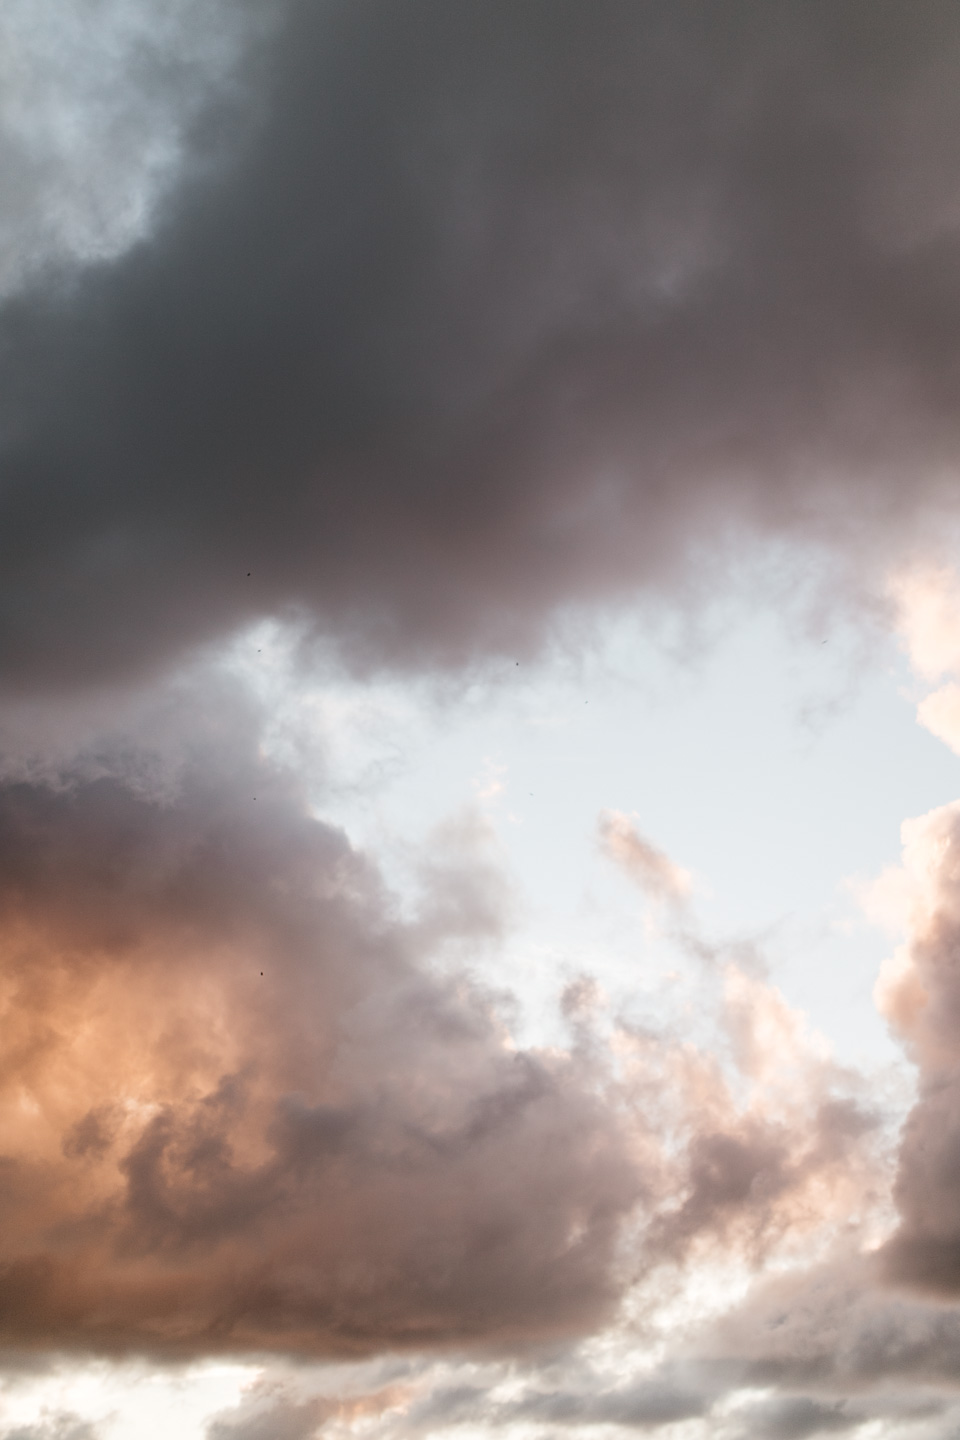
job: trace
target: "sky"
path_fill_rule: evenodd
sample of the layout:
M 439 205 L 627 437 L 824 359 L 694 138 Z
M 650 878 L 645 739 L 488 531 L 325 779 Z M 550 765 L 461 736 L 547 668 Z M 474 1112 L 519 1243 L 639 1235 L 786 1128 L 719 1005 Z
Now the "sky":
M 960 90 L 960 12 L 945 0 L 725 0 L 8 0 L 0 16 L 0 1440 L 627 1440 L 946 1439 L 960 1425 Z

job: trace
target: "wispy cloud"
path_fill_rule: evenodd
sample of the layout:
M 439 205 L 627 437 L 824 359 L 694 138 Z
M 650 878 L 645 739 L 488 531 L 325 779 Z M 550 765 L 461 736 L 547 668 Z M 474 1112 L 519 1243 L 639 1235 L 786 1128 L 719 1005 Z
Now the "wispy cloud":
M 651 898 L 675 903 L 684 901 L 690 892 L 692 883 L 690 874 L 671 860 L 668 856 L 642 837 L 630 817 L 618 811 L 604 811 L 598 819 L 598 834 L 602 852 L 622 869 Z

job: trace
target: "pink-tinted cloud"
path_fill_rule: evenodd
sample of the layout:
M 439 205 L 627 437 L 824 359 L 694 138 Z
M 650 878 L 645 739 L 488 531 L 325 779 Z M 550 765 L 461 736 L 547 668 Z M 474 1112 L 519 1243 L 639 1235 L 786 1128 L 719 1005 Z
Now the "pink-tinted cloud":
M 955 958 L 960 940 L 960 812 L 951 804 L 906 827 L 905 867 L 912 884 L 908 941 L 885 968 L 878 989 L 879 1004 L 919 1070 L 919 1097 L 904 1129 L 896 1194 L 903 1221 L 887 1252 L 891 1274 L 951 1294 L 960 1292 L 960 1207 L 957 1202 L 955 1153 L 960 1135 L 960 989 Z
M 0 796 L 0 900 L 4 937 L 2 1106 L 5 1160 L 0 1329 L 9 1344 L 58 1344 L 185 1353 L 234 1347 L 330 1351 L 558 1334 L 599 1323 L 617 1297 L 612 1261 L 620 1224 L 642 1193 L 643 1177 L 620 1112 L 603 1097 L 603 1078 L 572 1056 L 514 1050 L 489 998 L 464 978 L 430 978 L 421 929 L 399 922 L 373 868 L 336 832 L 309 817 L 291 784 L 250 759 L 224 777 L 222 759 L 189 772 L 175 800 L 138 797 L 120 779 L 7 786 Z M 430 901 L 463 936 L 488 912 L 469 903 L 467 878 L 433 876 Z
M 691 884 L 689 873 L 676 864 L 665 854 L 641 836 L 631 818 L 618 811 L 604 811 L 599 818 L 598 829 L 601 848 L 604 854 L 622 868 L 633 881 L 653 899 L 675 902 L 682 901 L 689 892 Z
M 950 1295 L 960 1292 L 960 1207 L 957 1202 L 957 1150 L 960 1136 L 960 978 L 956 964 L 960 934 L 960 804 L 953 802 L 904 823 L 902 864 L 885 872 L 866 895 L 868 907 L 900 929 L 903 941 L 883 966 L 876 988 L 877 1003 L 918 1071 L 918 1097 L 903 1130 L 895 1195 L 902 1222 L 884 1252 L 890 1276 Z M 955 749 L 960 739 L 955 727 L 955 677 L 960 671 L 960 602 L 956 574 L 946 566 L 915 566 L 892 581 L 900 629 L 913 666 L 927 681 L 948 682 L 919 702 L 918 718 Z

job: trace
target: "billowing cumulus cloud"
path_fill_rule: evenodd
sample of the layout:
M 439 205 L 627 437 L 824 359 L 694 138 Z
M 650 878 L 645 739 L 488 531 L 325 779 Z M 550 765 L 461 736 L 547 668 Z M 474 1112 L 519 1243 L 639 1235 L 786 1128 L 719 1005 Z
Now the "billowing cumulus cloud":
M 930 0 L 903 7 L 736 3 L 721 16 L 700 3 L 500 4 L 291 4 L 255 37 L 178 146 L 180 178 L 129 252 L 19 293 L 3 307 L 0 667 L 7 684 L 56 686 L 141 669 L 258 614 L 295 615 L 332 638 L 354 662 L 442 663 L 532 645 L 552 612 L 685 574 L 699 584 L 746 525 L 826 542 L 843 552 L 909 541 L 920 498 L 947 503 L 958 435 L 952 385 L 958 273 L 953 206 L 960 30 L 954 7 Z
M 578 1009 L 570 1048 L 516 1048 L 496 997 L 450 959 L 450 945 L 510 944 L 497 888 L 464 823 L 439 834 L 419 870 L 424 892 L 411 913 L 340 831 L 311 816 L 298 774 L 259 755 L 259 715 L 237 686 L 205 679 L 165 709 L 167 727 L 179 723 L 179 760 L 152 766 L 129 750 L 91 749 L 54 776 L 8 779 L 0 788 L 0 916 L 3 933 L 2 1186 L 0 1337 L 5 1345 L 183 1356 L 262 1349 L 324 1356 L 423 1346 L 522 1345 L 586 1333 L 612 1316 L 635 1277 L 726 1246 L 750 1258 L 808 1240 L 872 1201 L 876 1121 L 852 1082 L 811 1047 L 775 991 L 731 968 L 721 1009 L 731 1057 L 726 1063 L 670 1034 L 646 1035 L 611 1017 L 613 1048 Z M 192 730 L 189 717 L 200 706 L 206 723 Z
M 619 1225 L 643 1191 L 643 1168 L 620 1113 L 586 1060 L 513 1048 L 490 998 L 464 978 L 430 973 L 422 925 L 401 922 L 375 871 L 338 832 L 308 816 L 294 786 L 239 746 L 236 708 L 220 753 L 192 757 L 173 797 L 145 795 L 118 777 L 63 777 L 59 788 L 13 781 L 0 794 L 0 904 L 4 934 L 4 1184 L 0 1324 L 6 1342 L 181 1351 L 267 1346 L 329 1351 L 558 1333 L 596 1324 L 616 1298 L 614 1262 Z M 430 882 L 447 930 L 468 937 L 491 917 L 468 900 L 469 881 L 448 868 Z

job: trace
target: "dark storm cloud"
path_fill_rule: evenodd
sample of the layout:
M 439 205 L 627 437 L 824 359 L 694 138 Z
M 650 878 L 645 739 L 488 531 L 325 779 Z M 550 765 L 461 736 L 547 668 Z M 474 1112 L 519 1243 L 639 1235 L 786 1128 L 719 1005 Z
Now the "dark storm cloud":
M 172 0 L 160 7 L 131 0 L 99 0 L 95 5 L 58 0 L 7 0 L 0 12 L 0 50 L 5 58 L 0 109 L 0 295 L 5 297 L 49 266 L 72 258 L 101 259 L 121 253 L 146 230 L 156 200 L 176 177 L 185 135 L 214 90 L 226 80 L 248 41 L 270 24 L 270 0 Z
M 294 615 L 337 641 L 354 662 L 445 663 L 533 643 L 556 608 L 695 574 L 745 523 L 850 547 L 901 543 L 926 495 L 952 495 L 958 433 L 955 395 L 960 266 L 952 186 L 959 146 L 960 17 L 952 4 L 645 3 L 333 3 L 289 5 L 279 39 L 254 46 L 231 87 L 194 126 L 179 188 L 161 209 L 149 238 L 119 260 L 44 284 L 6 304 L 1 317 L 3 495 L 0 499 L 0 672 L 11 686 L 59 686 L 148 667 L 259 614 Z

